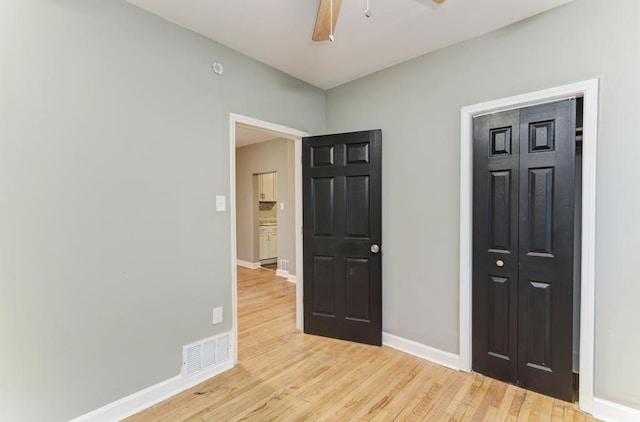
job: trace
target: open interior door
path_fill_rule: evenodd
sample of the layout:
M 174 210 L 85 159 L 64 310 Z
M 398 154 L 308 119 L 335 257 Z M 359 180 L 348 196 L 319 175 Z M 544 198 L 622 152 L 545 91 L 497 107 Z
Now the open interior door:
M 305 333 L 381 346 L 382 338 L 381 221 L 381 130 L 365 131 L 303 138 L 302 160 L 303 188 L 304 329 Z

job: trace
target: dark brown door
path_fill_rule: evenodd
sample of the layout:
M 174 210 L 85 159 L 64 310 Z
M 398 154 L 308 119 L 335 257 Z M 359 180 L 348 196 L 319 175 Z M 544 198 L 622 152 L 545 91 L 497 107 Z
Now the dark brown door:
M 304 329 L 306 333 L 381 346 L 382 337 L 381 240 L 381 130 L 367 131 L 302 138 L 303 197 Z
M 570 100 L 474 118 L 474 179 L 473 304 L 473 368 L 478 372 L 568 401 L 572 400 L 572 355 L 575 132 L 575 100 Z

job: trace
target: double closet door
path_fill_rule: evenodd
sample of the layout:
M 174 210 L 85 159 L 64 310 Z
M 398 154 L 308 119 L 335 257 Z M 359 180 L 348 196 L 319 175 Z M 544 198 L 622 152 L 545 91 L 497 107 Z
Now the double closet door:
M 572 350 L 574 239 L 575 100 L 567 100 L 474 118 L 473 223 L 473 344 L 472 365 L 474 371 L 567 401 L 572 400 Z

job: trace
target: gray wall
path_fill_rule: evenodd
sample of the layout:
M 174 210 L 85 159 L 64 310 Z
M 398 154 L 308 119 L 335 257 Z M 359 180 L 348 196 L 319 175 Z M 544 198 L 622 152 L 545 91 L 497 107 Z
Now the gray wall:
M 325 132 L 325 97 L 323 92 L 118 0 L 0 0 L 0 375 L 0 420 L 64 420 L 94 409 L 179 373 L 181 345 L 231 329 L 230 215 L 213 211 L 215 194 L 229 195 L 228 136 L 229 111 L 319 134 Z M 458 352 L 459 109 L 465 105 L 594 77 L 601 77 L 600 142 L 598 150 L 596 396 L 640 408 L 640 368 L 634 360 L 640 347 L 635 321 L 640 320 L 637 247 L 640 231 L 640 191 L 634 186 L 640 124 L 634 105 L 640 93 L 637 71 L 640 66 L 640 1 L 577 0 L 566 7 L 394 67 L 327 92 L 326 114 L 330 132 L 383 128 L 384 313 L 384 330 L 450 352 Z M 224 305 L 224 324 L 211 326 L 211 307 Z M 214 60 L 225 64 L 224 76 L 214 76 L 209 67 Z
M 283 259 L 289 261 L 289 273 L 295 274 L 295 236 L 294 228 L 295 224 L 294 157 L 294 141 L 285 139 L 278 139 L 239 148 L 236 151 L 236 174 L 237 258 L 249 262 L 259 262 L 257 205 L 256 194 L 257 190 L 255 174 L 277 171 L 277 196 L 278 200 L 276 206 L 278 222 L 278 262 Z M 280 203 L 284 203 L 284 210 L 280 210 Z
M 317 134 L 324 131 L 324 92 L 119 0 L 0 0 L 0 287 L 0 421 L 54 421 L 72 418 L 180 373 L 182 345 L 231 329 L 230 213 L 215 211 L 215 194 L 229 195 L 229 112 L 238 113 Z M 212 307 L 224 305 L 224 324 L 211 326 Z M 210 70 L 212 61 L 224 63 L 225 73 L 219 77 Z
M 458 353 L 458 309 L 460 108 L 467 105 L 591 78 L 601 79 L 597 188 L 596 315 L 596 345 L 595 392 L 598 397 L 640 408 L 640 367 L 637 363 L 637 353 L 640 347 L 637 325 L 640 315 L 637 301 L 640 296 L 640 268 L 637 263 L 640 234 L 640 191 L 637 187 L 637 163 L 640 152 L 638 112 L 640 55 L 640 3 L 636 0 L 577 0 L 569 5 L 475 39 L 421 57 L 328 91 L 327 96 L 327 129 L 331 132 L 381 128 L 383 132 L 383 217 L 384 261 L 383 267 L 384 330 L 450 352 Z

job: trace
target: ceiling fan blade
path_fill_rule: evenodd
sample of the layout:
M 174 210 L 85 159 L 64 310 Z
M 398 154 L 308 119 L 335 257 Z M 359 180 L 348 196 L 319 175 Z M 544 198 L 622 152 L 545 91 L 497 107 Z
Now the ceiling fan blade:
M 336 24 L 342 1 L 343 0 L 321 0 L 319 5 L 316 22 L 312 37 L 312 41 L 327 41 L 332 32 L 332 27 L 334 31 Z M 333 5 L 333 12 L 331 12 L 331 8 Z M 331 22 L 331 15 L 333 18 L 333 22 Z

